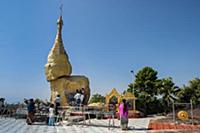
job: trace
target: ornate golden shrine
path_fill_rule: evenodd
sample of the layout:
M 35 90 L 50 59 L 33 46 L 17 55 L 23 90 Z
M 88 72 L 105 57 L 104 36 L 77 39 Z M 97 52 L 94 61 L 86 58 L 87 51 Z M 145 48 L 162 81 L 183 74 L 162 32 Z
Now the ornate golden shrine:
M 114 97 L 118 98 L 117 99 L 117 103 L 120 103 L 121 101 L 121 96 L 117 91 L 115 88 L 113 88 L 110 93 L 109 92 L 106 96 L 106 104 L 110 104 L 110 100 Z
M 131 111 L 135 112 L 136 110 L 135 102 L 137 98 L 131 93 L 129 92 L 125 92 L 125 93 L 120 95 L 116 89 L 114 88 L 113 88 L 110 93 L 107 94 L 105 98 L 106 98 L 106 103 L 107 105 L 111 104 L 113 97 L 115 97 L 117 99 L 115 105 L 116 103 L 117 108 L 118 107 L 122 100 L 122 99 L 126 99 L 129 104 L 129 111 Z

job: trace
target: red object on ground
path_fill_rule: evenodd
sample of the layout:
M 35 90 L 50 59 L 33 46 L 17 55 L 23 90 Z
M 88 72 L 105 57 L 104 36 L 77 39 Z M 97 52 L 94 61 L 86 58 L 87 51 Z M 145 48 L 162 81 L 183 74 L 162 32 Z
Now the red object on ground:
M 166 123 L 158 123 L 151 121 L 150 122 L 148 128 L 151 130 L 155 130 L 170 129 L 179 129 L 188 130 L 199 129 L 200 131 L 200 125 L 185 125 L 187 124 L 184 125 L 180 124 Z

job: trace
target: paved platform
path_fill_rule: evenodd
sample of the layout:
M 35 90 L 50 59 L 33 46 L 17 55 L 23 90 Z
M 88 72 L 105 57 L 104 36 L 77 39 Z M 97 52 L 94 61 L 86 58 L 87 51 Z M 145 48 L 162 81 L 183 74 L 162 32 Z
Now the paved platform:
M 80 123 L 75 125 L 69 125 L 68 127 L 66 123 L 62 124 L 64 125 L 56 126 L 50 126 L 40 123 L 36 123 L 33 125 L 28 125 L 26 124 L 24 119 L 18 119 L 16 120 L 12 118 L 0 118 L 0 133 L 68 133 L 66 132 L 73 133 L 145 133 L 149 130 L 148 129 L 149 122 L 151 118 L 130 119 L 129 120 L 129 125 L 130 129 L 126 131 L 122 131 L 119 126 L 119 120 L 116 119 L 114 120 L 115 126 L 109 129 L 108 124 L 108 120 L 104 120 L 92 119 L 90 125 L 88 125 L 89 121 L 86 121 L 87 125 L 84 125 Z

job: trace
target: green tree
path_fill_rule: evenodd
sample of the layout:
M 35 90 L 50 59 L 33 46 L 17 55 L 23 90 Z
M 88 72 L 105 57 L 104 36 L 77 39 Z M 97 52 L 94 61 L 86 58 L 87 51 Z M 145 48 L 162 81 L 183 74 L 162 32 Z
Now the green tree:
M 183 102 L 189 102 L 191 98 L 195 104 L 200 104 L 200 79 L 197 78 L 189 82 L 189 86 L 185 86 L 181 89 L 177 86 L 176 86 L 171 77 L 160 79 L 159 80 L 157 76 L 158 72 L 153 69 L 154 68 L 149 67 L 145 67 L 138 71 L 139 72 L 135 75 L 135 79 L 134 83 L 130 83 L 126 91 L 133 93 L 138 99 L 137 100 L 136 104 L 136 108 L 141 111 L 145 114 L 147 115 L 149 114 L 166 112 L 170 111 L 172 101 L 175 101 L 180 100 Z
M 162 101 L 164 105 L 163 104 L 165 112 L 168 112 L 170 108 L 172 102 L 177 100 L 178 99 L 177 94 L 180 90 L 181 89 L 177 86 L 175 86 L 175 84 L 172 79 L 173 78 L 169 77 L 158 81 L 157 83 L 159 87 L 158 88 L 158 92 L 161 97 L 162 97 Z
M 97 93 L 93 95 L 92 96 L 89 102 L 90 103 L 95 103 L 100 102 L 105 103 L 105 97 L 100 94 Z
M 196 105 L 200 104 L 200 78 L 196 78 L 194 79 L 190 81 L 189 80 L 189 85 L 187 86 L 184 85 L 181 89 L 181 90 L 178 94 L 180 102 L 184 102 L 189 103 L 190 101 L 191 100 L 192 100 L 194 105 Z
M 142 69 L 136 74 L 135 79 L 133 86 L 130 83 L 129 87 L 127 91 L 131 92 L 132 91 L 138 99 L 136 103 L 138 109 L 144 113 L 145 115 L 155 113 L 160 111 L 158 108 L 158 102 L 159 102 L 156 96 L 157 94 L 157 89 L 158 91 L 157 84 L 157 71 L 150 67 L 145 67 Z
M 145 67 L 139 71 L 136 75 L 135 77 L 135 81 L 133 87 L 134 89 L 135 87 L 134 91 L 138 91 L 139 92 L 144 91 L 151 95 L 152 96 L 156 94 L 157 92 L 156 88 L 157 74 L 157 70 L 156 72 L 153 68 L 149 67 Z
M 122 93 L 124 93 L 127 91 L 128 92 L 133 93 L 134 93 L 133 84 L 134 83 L 130 83 L 128 86 L 127 90 L 125 91 L 125 92 Z

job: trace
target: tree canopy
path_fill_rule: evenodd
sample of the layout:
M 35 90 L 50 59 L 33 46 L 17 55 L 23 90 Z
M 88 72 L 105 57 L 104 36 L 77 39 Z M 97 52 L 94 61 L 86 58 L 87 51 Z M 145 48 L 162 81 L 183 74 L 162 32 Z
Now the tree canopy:
M 135 79 L 134 83 L 129 84 L 128 87 L 127 91 L 130 92 L 134 93 L 134 94 L 138 99 L 136 103 L 137 107 L 137 109 L 141 110 L 143 113 L 148 114 L 164 112 L 169 111 L 166 109 L 170 108 L 172 101 L 178 99 L 176 95 L 179 90 L 179 87 L 175 86 L 175 83 L 174 83 L 172 78 L 171 77 L 160 79 L 159 80 L 157 76 L 158 72 L 157 71 L 150 67 L 145 67 L 138 71 L 139 72 L 135 75 Z
M 196 78 L 194 79 L 189 81 L 189 82 L 188 86 L 185 85 L 183 86 L 178 94 L 179 100 L 180 102 L 184 102 L 189 103 L 191 99 L 194 105 L 196 105 L 200 104 L 200 78 Z
M 155 85 L 156 87 L 157 75 L 157 70 L 156 72 L 153 68 L 149 67 L 145 67 L 139 71 L 136 75 L 135 81 L 133 85 L 133 86 L 136 90 L 137 91 L 139 92 L 144 91 L 151 95 L 152 97 L 155 93 L 156 94 L 157 91 Z
M 97 94 L 92 95 L 91 100 L 90 98 L 89 103 L 95 103 L 100 102 L 105 103 L 105 97 L 100 94 L 96 93 Z

